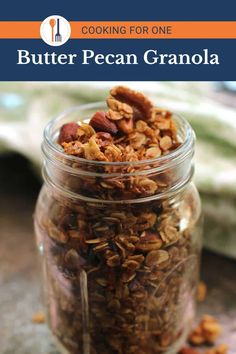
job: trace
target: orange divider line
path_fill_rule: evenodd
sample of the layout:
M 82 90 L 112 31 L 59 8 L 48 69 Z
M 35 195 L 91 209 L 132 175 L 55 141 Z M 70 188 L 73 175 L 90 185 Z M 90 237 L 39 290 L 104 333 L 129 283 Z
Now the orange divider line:
M 111 38 L 136 39 L 160 38 L 185 39 L 202 39 L 206 38 L 213 39 L 223 39 L 225 38 L 236 39 L 236 21 L 229 22 L 223 21 L 216 21 L 212 22 L 206 21 L 198 21 L 194 22 L 190 21 L 185 22 L 181 21 L 158 21 L 154 22 L 142 21 L 127 22 L 123 21 L 98 21 L 94 22 L 90 21 L 70 21 L 72 31 L 71 38 L 76 39 L 96 39 L 100 38 L 107 39 Z M 40 21 L 2 21 L 0 24 L 0 39 L 40 39 Z M 86 26 L 96 27 L 97 29 L 108 26 L 108 30 L 114 27 L 122 28 L 125 33 L 100 33 L 101 34 L 82 33 Z M 165 33 L 153 33 L 157 26 L 165 28 L 169 27 L 169 34 Z M 141 29 L 141 32 L 135 31 Z
M 0 39 L 39 39 L 40 37 L 40 28 L 41 22 L 25 21 L 4 21 L 0 22 Z

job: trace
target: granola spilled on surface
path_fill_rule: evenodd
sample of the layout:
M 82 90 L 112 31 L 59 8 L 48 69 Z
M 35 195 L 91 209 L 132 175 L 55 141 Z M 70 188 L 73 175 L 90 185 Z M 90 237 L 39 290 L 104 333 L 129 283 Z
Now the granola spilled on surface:
M 178 354 L 227 354 L 229 349 L 228 345 L 224 344 L 221 344 L 215 347 L 211 348 L 210 348 L 206 350 L 201 351 L 201 352 L 195 349 L 196 348 L 188 347 L 184 347 L 180 350 Z
M 212 348 L 211 348 L 207 350 L 206 350 L 204 354 L 227 354 L 229 349 L 228 345 L 226 344 L 221 344 L 216 347 Z
M 200 281 L 198 285 L 197 294 L 197 298 L 198 302 L 203 302 L 205 299 L 207 295 L 207 288 L 206 284 L 202 281 Z
M 46 256 L 48 308 L 51 329 L 55 337 L 70 353 L 77 354 L 87 353 L 94 354 L 165 354 L 177 344 L 177 352 L 185 339 L 194 315 L 195 297 L 198 279 L 200 244 L 197 224 L 199 217 L 200 204 L 195 189 L 189 185 L 180 193 L 173 197 L 141 199 L 148 196 L 155 196 L 179 183 L 186 169 L 179 166 L 164 168 L 158 173 L 151 168 L 159 165 L 159 161 L 137 165 L 131 163 L 147 160 L 166 155 L 178 147 L 177 130 L 171 112 L 157 108 L 142 94 L 123 87 L 119 86 L 112 89 L 107 100 L 108 110 L 94 113 L 88 124 L 71 122 L 62 126 L 59 133 L 58 142 L 63 148 L 65 153 L 81 159 L 67 162 L 64 156 L 63 163 L 72 163 L 73 172 L 55 171 L 54 164 L 52 171 L 58 184 L 73 191 L 75 199 L 48 189 L 44 197 L 48 204 L 45 210 L 40 206 L 38 211 L 39 237 L 42 241 Z M 112 162 L 130 162 L 124 166 L 113 166 Z M 90 164 L 91 160 L 101 163 Z
M 218 321 L 212 316 L 208 315 L 204 315 L 198 326 L 194 328 L 194 330 L 190 334 L 188 339 L 191 344 L 197 345 L 210 344 L 214 343 L 221 333 L 221 327 Z
M 35 313 L 32 317 L 32 322 L 36 324 L 40 324 L 45 323 L 45 317 L 44 313 L 40 311 L 40 312 Z
M 189 334 L 188 341 L 191 346 L 186 346 L 181 349 L 177 354 L 227 354 L 229 350 L 229 346 L 226 344 L 221 344 L 215 345 L 222 331 L 219 323 L 217 319 L 210 315 L 204 315 L 198 325 L 194 327 L 193 331 Z M 204 289 L 206 289 L 205 283 L 201 282 L 198 284 L 204 284 Z M 202 349 L 208 347 L 208 349 Z
M 170 111 L 154 107 L 150 100 L 142 94 L 121 86 L 117 86 L 110 91 L 110 95 L 107 99 L 108 111 L 97 111 L 90 120 L 89 124 L 84 123 L 78 124 L 73 122 L 65 124 L 61 129 L 58 141 L 64 149 L 65 153 L 90 160 L 109 162 L 113 162 L 136 161 L 152 159 L 168 153 L 178 147 L 179 143 L 176 134 L 176 128 Z

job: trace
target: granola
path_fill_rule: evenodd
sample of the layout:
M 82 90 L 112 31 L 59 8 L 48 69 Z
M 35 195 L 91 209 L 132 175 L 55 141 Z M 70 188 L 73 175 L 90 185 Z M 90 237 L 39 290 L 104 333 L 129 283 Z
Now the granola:
M 206 350 L 204 354 L 227 354 L 229 349 L 229 348 L 227 344 L 220 344 L 222 345 L 218 345 L 217 347 Z
M 32 322 L 36 324 L 40 324 L 45 323 L 45 316 L 43 312 L 39 312 L 35 313 L 32 317 Z
M 116 156 L 108 156 L 107 149 L 110 145 L 114 145 L 121 155 L 119 161 L 139 161 L 158 157 L 169 152 L 179 146 L 179 142 L 176 135 L 176 129 L 171 112 L 157 108 L 142 94 L 131 90 L 125 87 L 119 86 L 111 90 L 111 96 L 107 98 L 108 112 L 100 111 L 96 112 L 88 124 L 84 123 L 80 126 L 73 122 L 65 124 L 61 129 L 58 141 L 63 147 L 66 153 L 76 155 L 68 147 L 74 146 L 80 142 L 76 156 L 87 159 L 101 161 L 101 154 L 104 161 L 117 162 Z M 111 134 L 109 143 L 106 147 L 98 136 L 100 132 L 106 132 Z M 96 144 L 97 153 L 90 152 L 87 150 L 94 150 Z
M 203 302 L 205 299 L 207 295 L 207 288 L 206 284 L 202 281 L 200 281 L 198 285 L 197 294 L 197 298 L 198 302 Z
M 221 327 L 218 321 L 212 316 L 208 315 L 204 315 L 198 326 L 196 327 L 195 328 L 189 336 L 189 341 L 190 343 L 195 345 L 212 344 L 216 341 L 221 333 Z
M 54 177 L 64 190 L 71 190 L 82 198 L 74 199 L 55 191 L 47 192 L 47 211 L 39 212 L 38 223 L 43 231 L 39 231 L 46 256 L 47 285 L 50 326 L 54 334 L 60 342 L 70 353 L 77 354 L 88 352 L 93 354 L 164 354 L 180 339 L 185 337 L 193 317 L 196 290 L 198 279 L 199 250 L 197 223 L 199 216 L 197 197 L 191 186 L 173 197 L 166 196 L 160 199 L 153 197 L 169 189 L 180 180 L 179 167 L 164 169 L 158 173 L 152 172 L 161 165 L 158 158 L 167 155 L 182 145 L 171 112 L 156 107 L 142 94 L 121 86 L 112 89 L 107 100 L 108 110 L 95 112 L 88 123 L 66 123 L 59 132 L 58 142 L 66 155 L 63 162 L 72 173 L 58 172 L 53 168 Z M 70 161 L 65 161 L 68 155 L 77 158 Z M 212 338 L 213 334 L 208 327 L 208 338 Z
M 226 344 L 221 344 L 217 346 L 216 347 L 205 350 L 200 352 L 194 348 L 190 347 L 184 347 L 177 353 L 180 354 L 215 354 L 227 354 L 229 349 L 228 345 Z
M 161 171 L 157 174 L 147 173 L 162 163 L 154 160 L 159 157 L 166 155 L 180 146 L 181 142 L 177 137 L 177 129 L 174 122 L 172 113 L 166 110 L 155 107 L 144 95 L 123 87 L 119 86 L 111 89 L 111 96 L 107 99 L 108 111 L 96 111 L 88 123 L 77 123 L 71 122 L 62 126 L 58 139 L 59 143 L 66 154 L 91 161 L 105 162 L 106 164 L 99 166 L 99 171 L 107 174 L 106 180 L 92 177 L 79 183 L 79 177 L 75 181 L 71 178 L 68 183 L 77 184 L 77 193 L 89 197 L 97 197 L 107 200 L 122 200 L 148 196 L 166 190 L 177 183 L 178 174 L 174 169 L 170 169 L 168 174 Z M 90 164 L 89 169 L 97 174 L 97 166 Z M 117 178 L 108 177 L 110 172 L 118 174 Z M 84 168 L 84 163 L 78 161 L 78 168 Z M 146 175 L 139 176 L 138 172 L 145 172 Z M 111 165 L 120 161 L 121 165 Z M 148 161 L 144 168 L 144 161 Z M 123 174 L 123 179 L 118 175 Z

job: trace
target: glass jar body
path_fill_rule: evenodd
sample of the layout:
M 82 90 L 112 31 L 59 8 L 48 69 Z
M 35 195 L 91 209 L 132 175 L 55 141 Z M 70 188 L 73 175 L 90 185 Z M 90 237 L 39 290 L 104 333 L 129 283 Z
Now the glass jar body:
M 78 354 L 143 354 L 176 353 L 184 342 L 194 316 L 195 306 L 195 296 L 198 279 L 201 244 L 201 224 L 199 195 L 193 184 L 189 183 L 179 192 L 167 197 L 140 201 L 102 201 L 92 202 L 85 199 L 73 198 L 47 185 L 43 187 L 39 197 L 36 210 L 35 223 L 38 247 L 42 254 L 44 269 L 44 284 L 47 305 L 49 326 L 59 346 L 65 353 Z

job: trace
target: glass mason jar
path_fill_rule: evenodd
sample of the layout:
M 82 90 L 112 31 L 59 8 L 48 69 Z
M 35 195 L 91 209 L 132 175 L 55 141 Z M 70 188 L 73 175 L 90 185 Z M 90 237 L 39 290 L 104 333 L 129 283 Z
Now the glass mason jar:
M 194 134 L 189 124 L 181 117 L 174 115 L 178 136 L 182 144 L 175 150 L 168 154 L 155 159 L 135 162 L 104 162 L 87 160 L 65 154 L 56 142 L 60 127 L 70 121 L 78 121 L 78 117 L 84 117 L 80 120 L 87 122 L 92 113 L 103 108 L 103 104 L 90 104 L 71 109 L 49 123 L 45 130 L 43 146 L 44 162 L 43 174 L 45 182 L 36 206 L 35 225 L 38 247 L 42 255 L 48 319 L 49 326 L 62 353 L 85 354 L 145 354 L 176 353 L 186 339 L 195 311 L 195 295 L 198 282 L 201 242 L 200 201 L 198 193 L 192 181 L 193 171 L 192 159 L 194 151 Z

